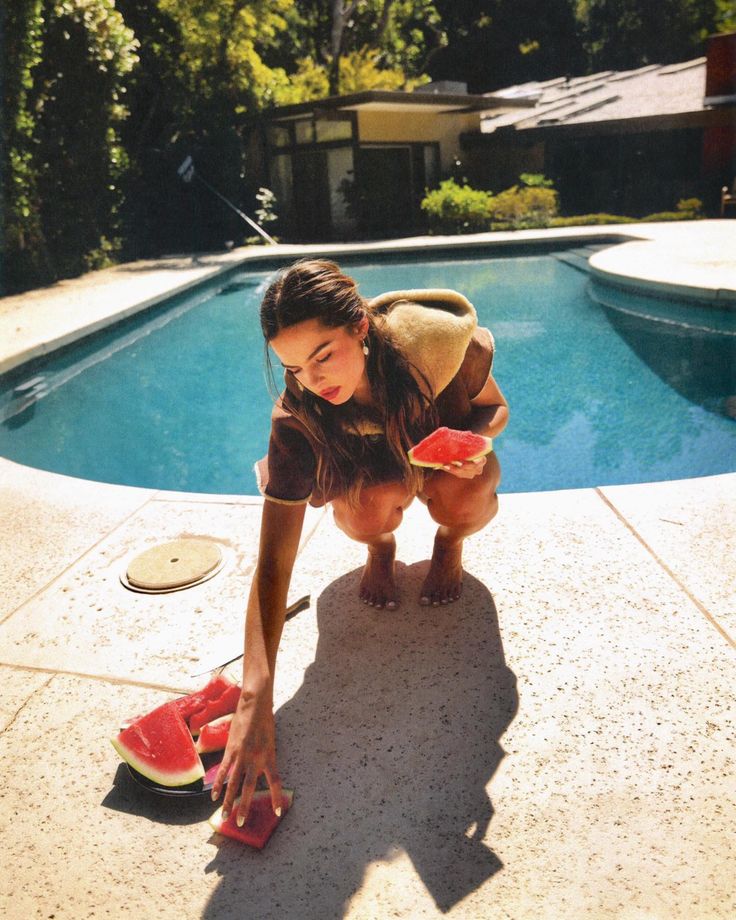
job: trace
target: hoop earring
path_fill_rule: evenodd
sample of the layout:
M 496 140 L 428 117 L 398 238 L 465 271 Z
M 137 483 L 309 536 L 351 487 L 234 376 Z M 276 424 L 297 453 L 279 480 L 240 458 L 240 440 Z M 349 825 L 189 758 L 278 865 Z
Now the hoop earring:
M 363 339 L 362 349 L 364 356 L 368 356 L 370 351 L 369 347 L 367 343 L 367 339 L 365 339 L 364 341 Z

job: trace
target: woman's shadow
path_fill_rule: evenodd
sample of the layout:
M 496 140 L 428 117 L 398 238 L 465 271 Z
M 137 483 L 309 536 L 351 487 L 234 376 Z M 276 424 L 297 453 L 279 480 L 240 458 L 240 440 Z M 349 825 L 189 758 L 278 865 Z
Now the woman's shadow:
M 319 636 L 316 654 L 297 693 L 277 713 L 280 769 L 286 786 L 295 787 L 295 804 L 262 855 L 220 837 L 218 852 L 208 869 L 223 875 L 202 916 L 219 920 L 231 917 L 340 917 L 370 864 L 405 850 L 438 908 L 445 913 L 503 867 L 484 839 L 494 811 L 486 789 L 504 754 L 499 740 L 517 712 L 516 678 L 505 663 L 493 597 L 481 583 L 466 574 L 463 599 L 443 608 L 420 607 L 416 601 L 426 562 L 400 572 L 405 601 L 397 611 L 377 611 L 357 601 L 358 570 L 333 581 L 319 598 L 317 608 Z

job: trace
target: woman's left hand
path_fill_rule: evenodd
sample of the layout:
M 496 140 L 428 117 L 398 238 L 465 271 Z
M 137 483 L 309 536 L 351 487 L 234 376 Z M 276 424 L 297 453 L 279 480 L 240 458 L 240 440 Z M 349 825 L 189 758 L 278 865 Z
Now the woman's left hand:
M 474 478 L 482 473 L 486 463 L 486 455 L 473 461 L 454 461 L 450 464 L 444 465 L 441 470 L 459 478 L 470 479 Z

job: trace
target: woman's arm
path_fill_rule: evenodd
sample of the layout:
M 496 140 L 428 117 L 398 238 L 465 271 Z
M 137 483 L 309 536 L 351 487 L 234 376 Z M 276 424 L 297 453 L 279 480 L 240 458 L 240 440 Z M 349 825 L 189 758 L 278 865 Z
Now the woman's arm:
M 509 415 L 508 404 L 493 376 L 489 374 L 489 376 L 480 392 L 471 401 L 472 408 L 471 427 L 475 433 L 492 438 L 501 433 L 507 424 Z
M 508 404 L 492 375 L 489 374 L 485 384 L 479 393 L 470 400 L 472 408 L 470 423 L 470 429 L 474 432 L 486 437 L 492 438 L 498 435 L 506 426 L 508 419 Z M 486 461 L 486 456 L 473 461 L 456 461 L 443 467 L 444 471 L 458 478 L 471 479 L 482 474 Z
M 223 805 L 225 815 L 231 810 L 238 791 L 242 795 L 238 811 L 238 820 L 246 818 L 258 777 L 264 773 L 269 784 L 274 811 L 281 808 L 281 783 L 276 767 L 275 732 L 273 713 L 273 693 L 277 652 L 285 617 L 287 595 L 302 528 L 306 504 L 287 505 L 265 500 L 263 508 L 258 560 L 250 592 L 246 616 L 242 692 L 230 730 L 227 747 L 212 790 L 212 799 L 219 798 L 227 773 L 231 770 Z

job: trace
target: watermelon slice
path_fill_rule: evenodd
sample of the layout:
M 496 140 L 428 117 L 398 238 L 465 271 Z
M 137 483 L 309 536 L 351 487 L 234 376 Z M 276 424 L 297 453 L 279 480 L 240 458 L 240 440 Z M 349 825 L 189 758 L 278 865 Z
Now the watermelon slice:
M 173 701 L 187 723 L 195 713 L 205 713 L 205 708 L 211 702 L 221 699 L 226 692 L 232 695 L 222 700 L 222 705 L 229 706 L 231 698 L 234 694 L 233 688 L 238 686 L 230 678 L 223 674 L 219 674 L 214 677 L 200 690 L 179 698 Z M 120 726 L 121 731 L 129 727 L 135 722 L 140 720 L 141 714 L 124 721 Z M 205 723 L 215 717 L 214 715 L 204 719 Z M 199 728 L 192 733 L 197 734 Z
M 172 787 L 184 786 L 204 777 L 204 767 L 196 750 L 189 730 L 175 702 L 167 702 L 136 721 L 110 740 L 118 753 L 134 770 L 161 786 Z
M 184 719 L 188 722 L 193 715 L 204 707 L 208 701 L 218 699 L 226 691 L 235 685 L 231 679 L 221 673 L 216 675 L 200 690 L 180 698 L 175 701 Z
M 194 735 L 198 734 L 201 727 L 219 717 L 235 712 L 240 698 L 241 690 L 240 686 L 230 681 L 229 686 L 217 697 L 206 700 L 203 706 L 191 715 L 188 721 L 190 732 Z
M 263 849 L 273 832 L 293 802 L 293 790 L 282 789 L 282 817 L 277 816 L 274 812 L 271 801 L 271 794 L 269 790 L 256 790 L 251 801 L 248 817 L 241 828 L 236 823 L 238 799 L 235 803 L 227 819 L 222 821 L 222 807 L 212 815 L 209 822 L 215 831 L 256 848 Z
M 410 462 L 415 465 L 432 468 L 440 468 L 455 461 L 473 461 L 491 452 L 493 445 L 492 439 L 469 431 L 461 431 L 444 427 L 441 426 L 408 451 Z
M 234 715 L 231 713 L 220 717 L 202 726 L 195 746 L 197 751 L 201 754 L 222 750 L 226 747 L 231 723 Z

